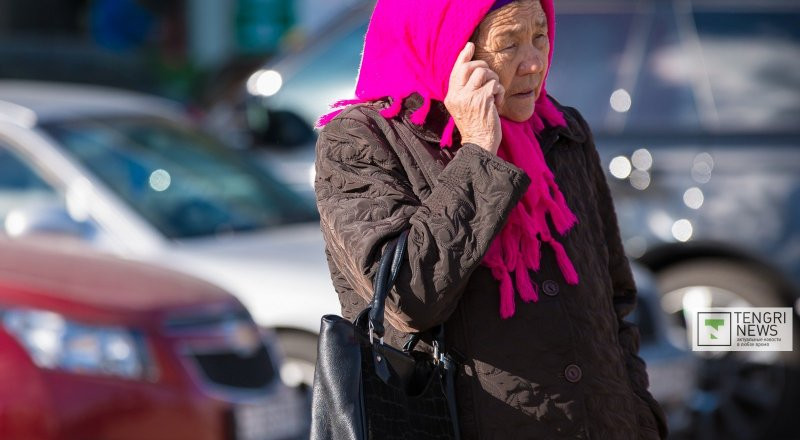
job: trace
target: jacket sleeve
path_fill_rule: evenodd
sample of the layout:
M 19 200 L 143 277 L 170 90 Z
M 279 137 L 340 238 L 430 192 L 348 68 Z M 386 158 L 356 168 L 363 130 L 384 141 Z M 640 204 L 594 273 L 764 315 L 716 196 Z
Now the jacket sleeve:
M 323 235 L 334 262 L 355 292 L 366 300 L 372 298 L 372 281 L 385 245 L 406 228 L 410 228 L 407 245 L 407 256 L 386 304 L 387 320 L 400 331 L 411 332 L 423 331 L 445 321 L 454 310 L 471 274 L 481 261 L 491 241 L 505 223 L 511 210 L 519 200 L 530 183 L 530 179 L 521 169 L 473 144 L 464 144 L 442 171 L 428 196 L 421 200 L 415 194 L 399 158 L 390 143 L 399 141 L 385 135 L 369 122 L 340 116 L 329 123 L 321 132 L 317 144 L 315 188 Z
M 637 302 L 637 289 L 629 261 L 624 251 L 616 213 L 612 197 L 591 132 L 586 121 L 581 121 L 588 136 L 587 147 L 592 176 L 595 182 L 597 201 L 603 222 L 603 232 L 608 251 L 609 258 L 608 262 L 613 291 L 613 303 L 618 325 L 618 339 L 623 351 L 627 370 L 634 392 L 649 405 L 656 420 L 661 438 L 666 438 L 668 433 L 666 417 L 661 407 L 648 390 L 649 382 L 645 361 L 638 355 L 640 346 L 640 335 L 638 326 L 624 319 L 635 309 Z

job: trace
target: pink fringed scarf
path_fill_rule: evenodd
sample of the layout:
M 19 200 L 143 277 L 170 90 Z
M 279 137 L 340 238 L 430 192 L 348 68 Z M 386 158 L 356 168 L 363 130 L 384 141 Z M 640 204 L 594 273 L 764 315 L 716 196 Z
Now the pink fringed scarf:
M 380 112 L 383 117 L 392 118 L 399 115 L 404 98 L 415 92 L 423 96 L 423 104 L 411 116 L 411 121 L 419 126 L 425 123 L 432 99 L 443 101 L 447 93 L 450 74 L 458 54 L 482 19 L 495 4 L 495 0 L 378 0 L 368 28 L 355 92 L 356 98 L 339 101 L 331 105 L 335 110 L 319 118 L 318 127 L 324 126 L 349 105 L 390 97 L 391 105 Z M 563 247 L 551 234 L 546 218 L 547 213 L 558 233 L 564 235 L 577 221 L 564 199 L 545 160 L 536 136 L 546 126 L 566 126 L 564 117 L 548 98 L 543 83 L 532 118 L 522 123 L 501 118 L 503 138 L 497 155 L 524 170 L 531 180 L 531 184 L 519 203 L 512 210 L 507 223 L 491 243 L 482 263 L 488 267 L 500 284 L 500 313 L 503 318 L 510 318 L 515 313 L 514 283 L 523 301 L 538 301 L 538 288 L 531 280 L 528 269 L 539 271 L 542 240 L 554 250 L 558 265 L 567 283 L 578 284 L 578 275 Z M 552 58 L 555 18 L 552 0 L 540 0 L 547 17 Z M 440 144 L 443 148 L 451 146 L 455 123 L 451 116 L 443 131 Z

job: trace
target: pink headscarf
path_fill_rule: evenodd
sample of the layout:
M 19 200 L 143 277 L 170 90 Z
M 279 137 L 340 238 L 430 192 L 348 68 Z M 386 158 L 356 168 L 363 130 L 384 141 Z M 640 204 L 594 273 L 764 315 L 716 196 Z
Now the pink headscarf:
M 411 121 L 418 125 L 424 124 L 430 108 L 431 100 L 443 101 L 447 93 L 451 71 L 457 56 L 481 21 L 494 5 L 496 0 L 378 0 L 368 28 L 355 92 L 356 98 L 339 101 L 331 105 L 335 110 L 321 117 L 317 125 L 324 126 L 348 105 L 391 97 L 391 105 L 380 112 L 384 118 L 393 118 L 400 114 L 403 99 L 415 92 L 423 97 L 423 105 L 411 114 Z M 501 117 L 502 139 L 497 155 L 524 170 L 531 180 L 531 184 L 519 203 L 513 208 L 506 224 L 490 245 L 482 261 L 500 283 L 500 313 L 503 318 L 510 318 L 515 312 L 514 289 L 510 272 L 515 272 L 516 288 L 524 301 L 538 301 L 538 288 L 531 280 L 527 269 L 538 271 L 540 266 L 540 241 L 547 242 L 554 251 L 559 267 L 568 284 L 578 284 L 578 275 L 563 247 L 551 234 L 545 215 L 549 214 L 552 222 L 559 234 L 564 235 L 577 221 L 564 199 L 545 160 L 536 136 L 546 126 L 566 126 L 565 118 L 547 97 L 543 83 L 533 116 L 527 121 L 517 122 Z M 539 0 L 547 17 L 551 60 L 555 27 L 553 0 Z M 443 130 L 440 144 L 442 148 L 451 146 L 455 124 L 452 116 Z

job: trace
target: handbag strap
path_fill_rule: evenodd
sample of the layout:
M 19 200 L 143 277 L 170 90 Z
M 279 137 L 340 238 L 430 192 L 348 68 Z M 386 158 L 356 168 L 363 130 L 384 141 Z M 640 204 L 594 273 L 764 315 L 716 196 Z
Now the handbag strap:
M 373 298 L 369 306 L 368 321 L 370 332 L 379 338 L 383 337 L 385 333 L 384 319 L 385 313 L 385 304 L 387 296 L 395 282 L 404 258 L 408 240 L 409 229 L 404 229 L 400 235 L 388 244 L 383 253 L 379 265 L 378 272 L 375 277 L 373 285 L 374 291 Z M 441 324 L 424 332 L 412 334 L 402 349 L 409 353 L 419 341 L 423 333 L 429 333 L 438 346 L 437 350 L 444 350 L 444 325 Z
M 397 277 L 405 253 L 409 231 L 407 228 L 395 239 L 391 241 L 385 250 L 381 258 L 378 271 L 375 277 L 373 288 L 374 290 L 373 298 L 370 304 L 369 319 L 370 331 L 382 338 L 385 332 L 384 322 L 385 306 L 386 299 Z

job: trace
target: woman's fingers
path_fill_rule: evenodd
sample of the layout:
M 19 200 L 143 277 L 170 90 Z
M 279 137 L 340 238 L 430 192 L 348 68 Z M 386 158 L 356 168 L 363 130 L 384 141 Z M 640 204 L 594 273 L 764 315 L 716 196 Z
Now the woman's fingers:
M 465 47 L 459 54 L 452 70 L 450 78 L 450 88 L 460 88 L 467 85 L 475 71 L 479 69 L 485 69 L 490 71 L 495 76 L 494 72 L 490 70 L 488 63 L 482 60 L 470 60 L 474 54 L 474 44 L 470 42 Z M 474 88 L 480 87 L 483 83 L 482 82 Z
M 485 85 L 489 81 L 494 80 L 499 82 L 499 76 L 495 72 L 488 68 L 480 67 L 474 69 L 471 74 L 467 83 L 464 87 L 468 90 L 475 90 L 479 89 Z
M 483 74 L 489 73 L 492 77 L 496 77 L 496 73 L 490 69 L 489 65 L 485 61 L 479 60 L 481 61 L 470 61 L 469 63 L 462 65 L 462 71 L 459 75 L 467 78 L 463 82 L 464 85 L 468 84 L 469 81 L 476 72 L 487 71 L 482 73 Z M 482 83 L 478 85 L 479 87 Z
M 497 96 L 502 92 L 503 88 L 499 81 L 495 79 L 491 79 L 484 84 L 479 90 L 480 93 L 487 97 L 487 101 L 493 101 L 497 104 Z
M 450 88 L 459 87 L 464 86 L 469 78 L 468 72 L 464 69 L 464 65 L 470 61 L 474 54 L 474 43 L 468 42 L 459 54 L 451 72 L 450 79 Z
M 492 93 L 494 96 L 494 100 L 495 104 L 499 109 L 502 104 L 504 98 L 505 90 L 503 86 L 498 82 L 497 82 L 493 88 Z
M 474 55 L 475 48 L 475 44 L 471 42 L 467 42 L 462 50 L 457 57 L 456 64 L 457 65 L 466 63 L 470 61 Z
M 474 44 L 468 43 L 459 54 L 451 72 L 448 92 L 444 100 L 445 105 L 453 118 L 464 142 L 474 143 L 491 152 L 496 154 L 502 135 L 498 111 L 496 105 L 500 105 L 504 92 L 499 77 L 489 66 L 487 62 L 482 60 L 471 60 L 475 52 Z

